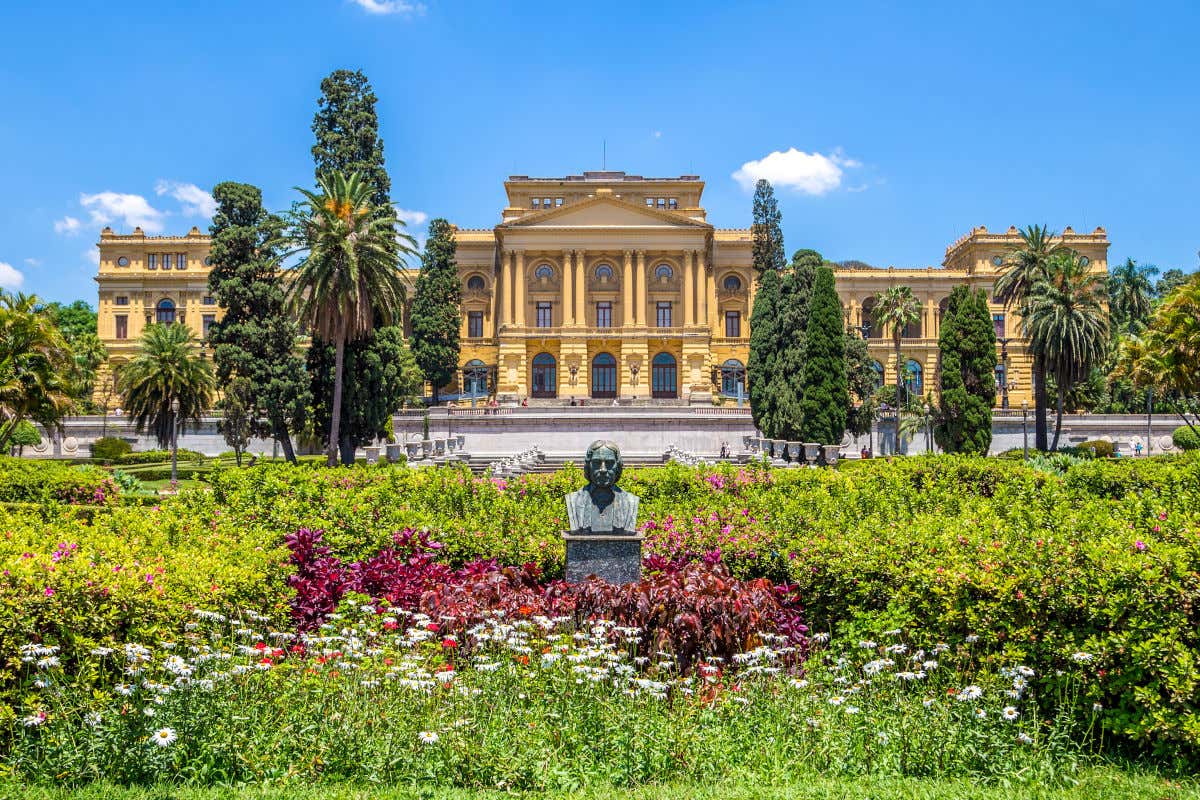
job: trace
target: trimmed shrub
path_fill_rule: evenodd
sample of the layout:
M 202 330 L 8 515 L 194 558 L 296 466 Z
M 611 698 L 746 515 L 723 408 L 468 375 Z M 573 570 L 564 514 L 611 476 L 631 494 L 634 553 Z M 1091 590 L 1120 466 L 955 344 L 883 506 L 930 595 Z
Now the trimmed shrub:
M 1097 458 L 1113 458 L 1115 451 L 1115 447 L 1111 441 L 1103 440 L 1090 440 L 1082 442 L 1073 449 L 1093 455 Z
M 86 466 L 70 466 L 54 461 L 37 461 L 0 457 L 0 502 L 19 503 L 64 503 L 76 505 L 105 505 L 115 501 L 119 492 L 108 473 L 98 467 Z
M 1191 428 L 1187 426 L 1180 426 L 1173 431 L 1172 436 L 1172 440 L 1175 447 L 1187 451 L 1200 449 L 1200 436 Z
M 103 437 L 94 441 L 91 446 L 91 453 L 94 458 L 107 462 L 113 461 L 132 452 L 132 445 L 123 439 L 113 437 Z
M 171 450 L 156 450 L 136 452 L 131 452 L 113 459 L 114 463 L 122 465 L 169 463 L 171 459 Z M 181 448 L 177 450 L 177 461 L 202 461 L 207 457 L 202 453 Z

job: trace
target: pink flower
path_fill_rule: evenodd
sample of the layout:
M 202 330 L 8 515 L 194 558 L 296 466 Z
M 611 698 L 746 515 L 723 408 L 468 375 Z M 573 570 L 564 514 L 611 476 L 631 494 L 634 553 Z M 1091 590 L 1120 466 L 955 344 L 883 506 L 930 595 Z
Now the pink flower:
M 44 596 L 49 597 L 53 596 L 55 593 L 54 589 L 48 586 L 44 590 Z
M 1163 511 L 1158 513 L 1158 518 L 1160 521 L 1164 521 L 1168 518 L 1167 512 Z
M 1147 550 L 1147 545 L 1141 540 L 1136 540 L 1134 544 L 1134 548 L 1139 552 Z

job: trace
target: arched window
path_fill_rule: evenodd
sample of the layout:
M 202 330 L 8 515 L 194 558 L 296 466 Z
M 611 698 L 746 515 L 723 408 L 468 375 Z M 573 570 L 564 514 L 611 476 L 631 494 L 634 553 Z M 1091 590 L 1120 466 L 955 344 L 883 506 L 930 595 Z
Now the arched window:
M 910 359 L 905 363 L 903 381 L 907 396 L 903 399 L 907 402 L 910 398 L 919 398 L 923 393 L 923 373 L 921 364 L 915 360 Z
M 554 275 L 554 270 L 549 264 L 542 264 L 535 269 L 534 275 L 536 279 L 548 281 L 552 279 Z
M 938 306 L 938 322 L 939 328 L 948 310 L 949 301 L 949 297 L 945 297 L 940 300 Z
M 739 386 L 741 390 L 741 395 L 745 396 L 746 391 L 745 387 L 746 371 L 743 363 L 735 359 L 729 359 L 722 364 L 721 371 L 721 394 L 728 396 L 735 397 L 739 396 Z
M 731 274 L 726 276 L 723 282 L 723 289 L 730 291 L 736 291 L 742 289 L 742 283 L 740 278 L 736 275 Z
M 612 267 L 607 264 L 600 264 L 595 269 L 595 275 L 597 279 L 605 281 L 612 280 L 614 275 Z
M 670 280 L 673 275 L 673 271 L 670 265 L 664 263 L 657 266 L 654 273 L 656 279 L 661 281 Z
M 482 361 L 475 359 L 468 362 L 463 368 L 463 394 L 472 397 L 480 397 L 488 395 L 488 368 Z
M 872 296 L 863 300 L 861 310 L 861 322 L 862 326 L 859 331 L 864 333 L 864 338 L 879 338 L 881 331 L 874 317 L 874 311 L 876 304 L 876 298 Z
M 652 397 L 659 398 L 674 398 L 678 397 L 676 360 L 671 354 L 663 352 L 656 355 L 652 360 Z
M 532 359 L 532 385 L 532 397 L 553 398 L 557 396 L 556 361 L 552 354 L 542 352 Z
M 871 368 L 875 373 L 874 388 L 878 389 L 883 386 L 884 380 L 884 368 L 881 362 L 876 360 L 871 362 Z
M 616 360 L 611 354 L 602 352 L 595 356 L 592 363 L 591 394 L 592 398 L 615 398 L 617 394 L 616 365 Z
M 467 289 L 472 290 L 481 290 L 485 288 L 485 282 L 482 276 L 474 275 L 467 280 Z
M 156 306 L 156 322 L 160 324 L 173 324 L 176 320 L 176 307 L 173 301 L 169 299 L 161 299 Z
M 921 331 L 922 329 L 920 317 L 916 321 L 911 322 L 904 327 L 901 334 L 902 338 L 921 338 Z

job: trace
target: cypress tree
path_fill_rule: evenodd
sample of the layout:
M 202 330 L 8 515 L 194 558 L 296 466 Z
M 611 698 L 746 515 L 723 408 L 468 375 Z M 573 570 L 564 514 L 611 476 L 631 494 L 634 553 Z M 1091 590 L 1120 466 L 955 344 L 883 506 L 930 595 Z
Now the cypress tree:
M 958 453 L 986 454 L 990 446 L 992 434 L 992 409 L 996 397 L 995 374 L 996 359 L 994 330 L 984 291 L 972 292 L 967 286 L 959 286 L 952 291 L 943 317 L 939 339 L 939 404 L 934 434 L 938 445 L 947 452 Z
M 768 268 L 758 274 L 758 285 L 751 317 L 750 348 L 747 366 L 748 392 L 754 426 L 770 437 L 774 422 L 774 406 L 770 383 L 775 372 L 775 337 L 777 309 L 780 289 L 780 274 L 776 269 Z
M 321 81 L 321 95 L 312 126 L 316 141 L 312 148 L 316 177 L 335 170 L 362 173 L 373 186 L 372 202 L 379 216 L 388 218 L 399 228 L 390 196 L 390 179 L 385 168 L 383 142 L 378 132 L 377 98 L 366 76 L 360 71 L 336 70 Z M 391 416 L 403 397 L 397 388 L 400 384 L 382 364 L 384 358 L 396 358 L 396 342 L 403 344 L 403 330 L 397 326 L 395 332 L 384 335 L 379 327 L 374 335 L 346 345 L 343 375 L 343 402 L 339 430 L 339 446 L 344 463 L 352 463 L 354 448 L 392 433 Z M 333 346 L 314 338 L 307 362 L 311 378 L 314 407 L 330 407 L 333 388 Z M 318 427 L 328 428 L 328 423 L 313 420 Z M 402 233 L 400 238 L 411 244 L 412 238 Z M 399 262 L 400 248 L 397 242 L 395 251 Z
M 800 439 L 803 425 L 804 368 L 805 360 L 804 342 L 813 285 L 817 271 L 823 262 L 821 254 L 806 248 L 793 253 L 791 268 L 782 279 L 779 297 L 774 350 L 777 355 L 777 385 L 772 389 L 775 399 L 776 437 L 794 441 Z
M 781 227 L 781 216 L 771 183 L 761 178 L 756 184 L 753 202 L 752 235 L 752 261 L 754 269 L 761 275 L 768 270 L 781 271 L 785 266 L 783 239 Z
M 816 268 L 808 309 L 804 341 L 802 396 L 801 402 L 802 422 L 799 436 L 802 441 L 840 445 L 846 429 L 849 398 L 846 365 L 842 307 L 836 291 L 833 272 L 828 266 Z
M 286 308 L 285 292 L 277 262 L 276 242 L 283 222 L 263 209 L 261 192 L 256 186 L 224 181 L 212 189 L 217 208 L 210 228 L 212 269 L 209 274 L 209 289 L 225 313 L 222 319 L 211 326 L 207 338 L 212 347 L 218 385 L 230 386 L 237 380 L 242 381 L 239 397 L 230 400 L 248 407 L 249 431 L 253 436 L 274 438 L 280 442 L 287 460 L 296 461 L 289 431 L 301 425 L 308 400 L 307 378 L 302 360 L 296 353 L 297 327 Z M 266 411 L 263 421 L 254 412 L 257 408 Z
M 413 352 L 418 366 L 433 388 L 433 402 L 438 401 L 438 388 L 449 381 L 456 371 L 460 350 L 461 288 L 456 266 L 456 245 L 451 224 L 441 218 L 431 221 L 420 273 L 417 278 L 411 315 Z

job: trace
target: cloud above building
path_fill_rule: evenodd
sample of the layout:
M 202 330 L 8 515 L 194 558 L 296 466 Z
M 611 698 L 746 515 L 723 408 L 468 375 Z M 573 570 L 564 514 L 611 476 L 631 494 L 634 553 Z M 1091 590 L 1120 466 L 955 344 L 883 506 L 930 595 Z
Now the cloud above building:
M 423 14 L 426 9 L 425 4 L 407 2 L 403 0 L 350 0 L 356 5 L 368 13 L 375 15 L 406 15 Z
M 847 157 L 838 149 L 827 155 L 815 152 L 809 153 L 793 148 L 783 151 L 774 151 L 762 158 L 745 163 L 731 175 L 746 191 L 753 191 L 756 181 L 766 178 L 776 189 L 786 189 L 813 196 L 819 196 L 838 189 L 842 184 L 845 170 L 860 167 L 862 162 Z
M 194 184 L 160 179 L 156 184 L 155 191 L 158 196 L 167 195 L 180 202 L 182 212 L 185 216 L 200 217 L 210 220 L 216 211 L 217 205 L 211 194 Z
M 80 231 L 82 224 L 77 218 L 68 215 L 59 220 L 54 221 L 54 229 L 56 233 L 63 235 L 74 236 Z
M 163 230 L 165 214 L 152 206 L 142 195 L 105 191 L 93 194 L 81 193 L 80 204 L 89 212 L 92 223 L 103 226 L 116 223 L 125 230 L 140 226 L 146 233 L 157 234 Z
M 20 288 L 24 282 L 24 276 L 22 272 L 6 262 L 0 261 L 0 288 L 15 290 Z

